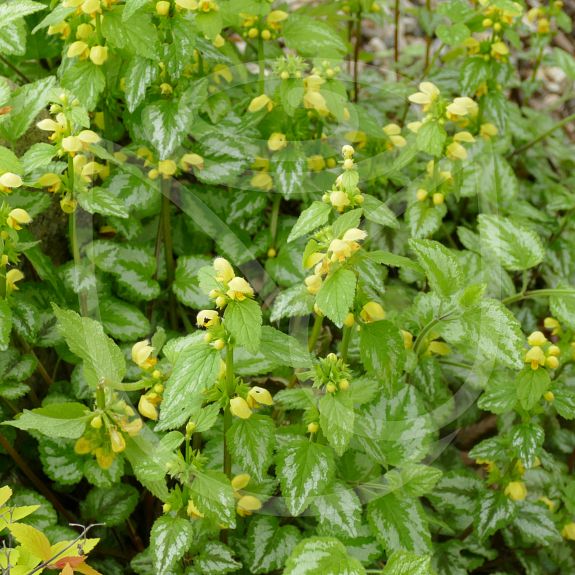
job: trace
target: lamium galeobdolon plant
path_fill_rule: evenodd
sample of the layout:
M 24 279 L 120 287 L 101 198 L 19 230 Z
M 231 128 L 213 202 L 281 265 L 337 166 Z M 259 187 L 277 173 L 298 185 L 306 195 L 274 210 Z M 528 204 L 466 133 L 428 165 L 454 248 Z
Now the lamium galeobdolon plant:
M 227 573 L 275 575 L 574 574 L 575 508 L 575 201 L 573 173 L 573 81 L 572 8 L 562 2 L 431 0 L 412 6 L 381 0 L 347 0 L 298 4 L 260 0 L 8 0 L 0 3 L 0 470 L 0 570 L 7 575 L 61 574 L 216 575 Z

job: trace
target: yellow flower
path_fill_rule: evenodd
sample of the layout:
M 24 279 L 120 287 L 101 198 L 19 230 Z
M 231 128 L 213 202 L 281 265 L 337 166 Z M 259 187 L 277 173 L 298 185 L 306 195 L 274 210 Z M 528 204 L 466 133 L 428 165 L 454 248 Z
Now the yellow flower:
M 146 339 L 133 344 L 131 352 L 132 361 L 142 369 L 146 369 L 156 364 L 157 360 L 151 356 L 154 350 L 154 348 L 150 344 L 150 340 Z
M 83 145 L 81 140 L 76 136 L 70 136 L 63 138 L 61 144 L 62 150 L 68 153 L 77 153 L 83 149 Z
M 115 457 L 114 453 L 111 452 L 102 448 L 97 448 L 94 453 L 95 453 L 96 459 L 99 467 L 103 469 L 109 469 L 112 465 L 114 461 Z
M 177 169 L 177 165 L 175 161 L 171 160 L 162 160 L 158 162 L 158 172 L 164 176 L 168 177 L 172 176 L 176 173 Z
M 539 366 L 544 366 L 546 361 L 545 354 L 540 346 L 534 346 L 526 353 L 525 358 L 525 362 L 531 364 L 531 368 L 534 370 L 538 369 Z
M 361 319 L 366 323 L 370 323 L 382 320 L 385 318 L 385 312 L 382 306 L 378 303 L 374 301 L 370 301 L 362 307 L 360 314 Z
M 437 341 L 433 341 L 428 345 L 427 352 L 432 353 L 438 355 L 444 356 L 450 354 L 450 349 L 448 345 L 444 342 Z
M 160 0 L 156 3 L 155 7 L 156 13 L 160 16 L 165 16 L 169 14 L 170 8 L 170 4 L 171 3 L 166 0 Z M 176 1 L 176 4 L 179 5 L 178 1 Z
M 548 391 L 543 394 L 545 401 L 550 402 L 554 401 L 555 397 L 553 392 L 552 391 Z
M 548 508 L 550 511 L 554 511 L 555 507 L 555 503 L 552 500 L 545 496 L 542 496 L 537 500 L 543 502 Z
M 273 132 L 269 138 L 267 144 L 269 151 L 279 151 L 287 146 L 287 142 L 285 134 L 277 132 Z
M 243 473 L 232 477 L 231 484 L 234 491 L 239 491 L 243 489 L 248 485 L 251 478 L 249 474 Z
M 69 45 L 67 52 L 67 56 L 70 58 L 77 57 L 86 58 L 89 54 L 89 47 L 87 43 L 83 41 L 75 41 Z
M 15 208 L 9 212 L 7 219 L 7 225 L 13 229 L 18 230 L 22 229 L 22 225 L 29 224 L 32 220 L 28 212 L 23 209 L 19 208 Z
M 353 326 L 355 323 L 355 317 L 353 313 L 349 312 L 346 316 L 344 320 L 344 326 L 349 328 Z
M 336 211 L 342 212 L 351 202 L 346 192 L 340 191 L 331 191 L 329 194 L 329 200 L 332 206 L 338 210 Z
M 63 40 L 68 38 L 70 34 L 71 30 L 69 23 L 63 21 L 56 24 L 48 26 L 47 35 L 54 35 L 59 34 Z
M 256 497 L 252 495 L 245 495 L 240 498 L 237 504 L 237 511 L 240 516 L 247 516 L 251 515 L 254 511 L 258 511 L 262 506 L 261 501 Z
M 281 22 L 286 20 L 289 16 L 287 12 L 280 10 L 272 10 L 268 15 L 266 19 L 268 24 L 277 24 Z
M 266 94 L 262 94 L 254 98 L 249 104 L 248 111 L 253 113 L 261 110 L 266 107 L 269 112 L 273 107 L 273 103 L 271 99 Z
M 220 320 L 218 312 L 215 310 L 201 310 L 197 315 L 197 327 L 210 327 L 219 324 Z
M 480 125 L 480 136 L 484 138 L 485 139 L 489 139 L 492 137 L 496 136 L 498 132 L 498 130 L 496 126 L 490 123 L 485 123 Z
M 559 335 L 561 332 L 561 327 L 559 323 L 555 318 L 551 317 L 546 317 L 544 320 L 544 326 L 547 330 L 551 330 L 551 334 L 554 335 Z
M 416 199 L 421 202 L 428 198 L 428 191 L 424 188 L 419 188 L 416 192 Z
M 509 48 L 503 41 L 499 41 L 492 44 L 491 49 L 491 55 L 496 59 L 501 59 L 509 54 Z
M 146 395 L 142 395 L 139 400 L 138 405 L 138 410 L 140 414 L 149 419 L 156 421 L 158 418 L 158 412 L 154 404 Z
M 548 19 L 546 18 L 542 18 L 538 21 L 537 26 L 537 32 L 541 34 L 546 34 L 550 32 L 550 23 Z
M 175 0 L 176 5 L 180 7 L 181 8 L 188 10 L 196 10 L 198 6 L 198 4 L 196 0 Z
M 457 142 L 462 142 L 471 143 L 475 142 L 475 140 L 473 136 L 470 132 L 466 131 L 461 131 L 453 135 L 453 140 Z
M 353 156 L 355 152 L 354 148 L 350 145 L 344 145 L 342 148 L 342 155 L 344 159 L 351 159 Z
M 410 332 L 405 330 L 401 330 L 400 329 L 403 340 L 405 349 L 411 349 L 413 346 L 413 334 Z
M 0 186 L 11 189 L 20 187 L 23 183 L 21 177 L 15 173 L 9 172 L 4 172 L 0 177 Z
M 437 206 L 444 204 L 445 198 L 444 194 L 440 192 L 437 192 L 433 194 L 432 199 L 434 205 Z
M 273 181 L 271 177 L 268 172 L 261 172 L 254 175 L 250 181 L 251 186 L 267 191 L 269 191 L 273 186 Z
M 253 288 L 251 286 L 244 278 L 240 277 L 235 277 L 228 282 L 228 287 L 227 296 L 233 300 L 242 301 L 247 297 L 252 297 L 254 294 Z
M 126 446 L 125 440 L 121 432 L 120 432 L 115 428 L 111 428 L 109 432 L 110 441 L 112 450 L 115 453 L 119 453 L 125 450 Z
M 401 128 L 397 124 L 393 123 L 384 127 L 383 130 L 388 137 L 392 145 L 399 148 L 405 146 L 407 142 L 401 135 Z
M 547 354 L 551 356 L 558 356 L 562 353 L 561 352 L 560 348 L 557 345 L 551 344 L 547 350 Z
M 472 99 L 468 97 L 458 97 L 454 98 L 453 102 L 447 106 L 446 111 L 450 114 L 454 116 L 476 116 L 478 112 L 478 104 Z
M 310 156 L 307 160 L 308 170 L 318 172 L 324 169 L 326 164 L 323 156 L 318 154 Z
M 193 518 L 203 518 L 204 514 L 198 510 L 192 499 L 189 499 L 187 507 L 187 515 Z
M 93 46 L 90 50 L 89 57 L 93 64 L 100 66 L 106 62 L 108 58 L 108 46 Z
M 545 365 L 551 369 L 557 369 L 559 366 L 559 361 L 557 357 L 554 356 L 550 356 L 546 358 L 546 360 Z
M 524 482 L 520 481 L 511 481 L 506 487 L 504 491 L 505 495 L 514 501 L 521 501 L 525 499 L 527 495 L 527 489 Z
M 309 276 L 305 278 L 304 282 L 306 286 L 309 293 L 312 294 L 317 294 L 322 286 L 323 281 L 321 276 L 315 274 Z
M 75 443 L 74 448 L 75 453 L 82 455 L 90 454 L 92 450 L 92 444 L 88 439 L 84 437 L 80 437 Z
M 194 153 L 188 153 L 181 157 L 180 163 L 181 167 L 185 170 L 189 170 L 192 168 L 204 169 L 204 161 L 203 157 L 198 154 Z
M 68 196 L 66 196 L 60 200 L 60 206 L 63 212 L 69 214 L 74 213 L 77 207 L 77 201 L 73 199 Z
M 318 432 L 319 428 L 319 424 L 316 422 L 312 422 L 308 424 L 307 429 L 308 433 L 314 434 Z
M 453 160 L 465 160 L 467 157 L 467 152 L 465 148 L 457 141 L 453 141 L 452 143 L 447 146 L 447 157 Z
M 97 133 L 91 130 L 82 130 L 77 136 L 80 141 L 85 145 L 94 144 L 99 142 L 101 138 Z
M 563 527 L 561 531 L 561 534 L 565 539 L 575 541 L 575 522 L 570 522 Z
M 421 121 L 415 121 L 407 124 L 407 128 L 413 133 L 417 133 L 423 124 Z
M 267 389 L 258 386 L 254 386 L 248 391 L 248 396 L 247 403 L 251 408 L 256 407 L 256 404 L 266 405 L 269 406 L 273 405 L 273 399 L 270 393 Z
M 213 268 L 216 273 L 215 279 L 219 282 L 227 283 L 235 277 L 235 274 L 232 266 L 225 258 L 219 257 L 214 260 L 213 264 Z
M 439 89 L 431 82 L 423 82 L 419 84 L 419 89 L 420 91 L 410 95 L 407 99 L 411 102 L 419 105 L 423 105 L 423 110 L 427 111 L 433 102 L 439 97 L 440 93 Z
M 10 269 L 6 274 L 6 289 L 7 295 L 19 289 L 16 285 L 16 282 L 20 281 L 24 278 L 24 274 L 20 270 L 16 269 Z
M 531 346 L 540 346 L 544 345 L 547 341 L 547 339 L 545 335 L 540 331 L 533 331 L 528 337 L 528 344 Z
M 248 419 L 252 416 L 252 411 L 249 406 L 246 400 L 239 396 L 237 396 L 230 400 L 230 410 L 233 415 L 238 417 L 242 419 Z
M 93 14 L 97 12 L 101 12 L 100 1 L 101 0 L 85 0 L 82 4 L 81 8 L 84 13 L 87 14 Z

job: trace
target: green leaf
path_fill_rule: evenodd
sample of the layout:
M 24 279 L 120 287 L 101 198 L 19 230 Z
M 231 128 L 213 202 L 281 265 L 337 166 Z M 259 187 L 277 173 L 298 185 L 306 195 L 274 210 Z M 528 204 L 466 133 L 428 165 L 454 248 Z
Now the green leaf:
M 81 505 L 82 515 L 85 519 L 101 522 L 105 522 L 108 527 L 112 527 L 121 524 L 128 519 L 136 507 L 139 499 L 139 492 L 135 487 L 125 484 L 118 484 L 110 488 L 93 488 L 88 494 L 85 500 Z
M 197 567 L 202 575 L 217 575 L 224 574 L 236 571 L 243 565 L 234 559 L 233 552 L 228 546 L 223 543 L 215 541 L 209 541 L 203 548 L 201 552 L 194 561 L 195 566 Z
M 314 498 L 311 507 L 316 513 L 321 533 L 343 538 L 358 537 L 361 527 L 362 505 L 359 498 L 353 489 L 341 483 L 335 483 L 329 491 L 320 496 Z
M 312 363 L 310 354 L 304 346 L 294 337 L 286 334 L 269 326 L 263 326 L 261 333 L 261 351 L 265 357 L 277 361 L 279 365 L 284 365 L 296 368 L 300 368 L 311 367 Z
M 331 210 L 331 205 L 322 201 L 314 201 L 309 207 L 302 211 L 296 223 L 290 233 L 287 241 L 291 242 L 327 223 Z
M 122 17 L 124 21 L 129 19 L 137 12 L 149 4 L 148 0 L 126 0 L 125 7 L 123 12 Z
M 101 468 L 95 458 L 85 458 L 83 472 L 86 478 L 93 486 L 104 488 L 110 488 L 115 484 L 119 483 L 124 473 L 124 458 L 116 457 L 110 467 L 106 469 Z
M 190 487 L 190 495 L 198 510 L 203 513 L 206 517 L 226 526 L 232 530 L 235 526 L 236 516 L 234 492 L 229 479 L 224 473 L 212 470 L 194 472 L 195 477 Z
M 250 521 L 246 538 L 247 554 L 246 566 L 253 575 L 264 574 L 281 569 L 301 537 L 297 528 L 292 525 L 279 526 L 278 518 L 267 515 L 260 515 L 255 517 Z
M 449 471 L 445 473 L 436 486 L 432 493 L 427 494 L 427 498 L 433 503 L 434 507 L 443 512 L 449 512 L 457 514 L 472 514 L 477 506 L 478 494 L 483 491 L 484 487 L 481 479 L 470 472 L 464 470 L 462 471 Z
M 501 492 L 489 491 L 480 499 L 476 520 L 474 524 L 478 535 L 482 540 L 486 538 L 502 528 L 510 524 L 514 518 L 516 511 L 516 507 L 510 499 Z
M 286 317 L 300 317 L 310 314 L 313 308 L 314 296 L 308 292 L 306 287 L 302 282 L 285 290 L 280 292 L 274 300 L 272 306 L 270 321 L 275 322 Z
M 330 26 L 315 18 L 298 14 L 292 12 L 289 17 L 282 25 L 282 31 L 287 47 L 296 50 L 301 56 L 313 56 L 314 58 L 327 57 L 340 57 L 346 50 L 345 44 L 335 30 Z
M 220 365 L 220 353 L 208 344 L 202 341 L 191 346 L 180 353 L 169 378 L 166 382 L 157 430 L 166 430 L 175 429 L 184 424 L 187 420 L 201 404 L 203 400 L 202 392 L 212 386 L 215 382 Z
M 405 348 L 400 331 L 387 319 L 362 325 L 360 332 L 360 353 L 363 364 L 368 374 L 380 378 L 387 387 L 391 388 L 401 375 L 405 362 Z
M 384 475 L 389 491 L 401 491 L 401 493 L 409 496 L 418 497 L 422 496 L 433 490 L 436 484 L 442 478 L 442 471 L 436 468 L 421 464 L 413 463 L 408 463 L 400 468 L 393 469 Z
M 461 68 L 460 81 L 461 91 L 462 95 L 473 96 L 480 85 L 489 79 L 491 72 L 490 64 L 484 60 L 482 55 L 478 55 L 478 56 L 466 58 Z
M 400 497 L 393 492 L 369 502 L 367 513 L 368 520 L 374 534 L 388 553 L 400 550 L 412 551 L 421 554 L 431 551 L 431 538 L 425 513 L 421 504 L 417 499 L 409 497 Z
M 84 191 L 77 195 L 78 203 L 83 209 L 92 214 L 99 214 L 107 216 L 113 216 L 121 218 L 129 218 L 129 213 L 124 204 L 117 199 L 105 188 L 95 187 Z
M 305 175 L 307 167 L 307 160 L 304 154 L 297 147 L 291 146 L 274 154 L 271 159 L 270 166 L 270 170 L 273 175 L 273 181 L 278 192 L 288 199 L 300 197 L 305 183 Z
M 575 79 L 575 58 L 570 54 L 563 49 L 555 47 L 552 52 L 552 58 L 558 67 L 562 69 L 566 73 L 567 77 L 573 80 Z
M 226 307 L 224 314 L 224 323 L 225 327 L 233 337 L 236 344 L 245 347 L 248 351 L 257 352 L 260 346 L 262 319 L 262 314 L 260 306 L 255 300 L 248 298 L 241 301 L 230 301 Z
M 329 275 L 322 285 L 316 297 L 316 303 L 323 313 L 337 325 L 341 326 L 353 303 L 354 299 L 357 280 L 353 271 L 342 268 L 340 268 L 333 273 Z
M 373 196 L 367 194 L 363 194 L 364 201 L 362 205 L 364 215 L 366 219 L 379 224 L 383 226 L 395 229 L 399 229 L 399 224 L 395 215 L 391 209 L 385 204 Z
M 438 38 L 445 44 L 449 46 L 455 46 L 462 43 L 467 38 L 470 36 L 470 29 L 462 23 L 456 23 L 451 25 L 441 24 L 437 27 L 435 32 Z
M 102 33 L 110 46 L 120 49 L 123 49 L 130 53 L 152 59 L 157 59 L 158 36 L 156 28 L 152 20 L 151 14 L 143 13 L 138 13 L 128 17 L 123 17 L 124 8 L 117 6 L 113 9 L 106 12 L 106 16 L 102 21 Z
M 408 241 L 410 246 L 415 253 L 420 264 L 424 271 L 429 283 L 430 287 L 442 297 L 448 297 L 458 291 L 463 286 L 463 277 L 461 269 L 457 260 L 451 251 L 438 242 L 430 240 L 412 240 Z
M 157 78 L 160 70 L 158 64 L 153 60 L 139 56 L 134 56 L 127 67 L 125 83 L 125 95 L 127 107 L 129 112 L 133 113 L 140 104 L 144 101 L 147 88 L 152 85 Z M 127 6 L 124 12 L 124 17 L 128 11 Z M 143 0 L 146 4 L 149 0 Z
M 193 542 L 194 532 L 191 522 L 185 518 L 166 516 L 162 516 L 155 521 L 151 531 L 150 542 L 150 548 L 153 560 L 154 573 L 158 575 L 172 575 L 177 563 L 183 556 Z
M 438 206 L 430 205 L 429 203 L 416 201 L 409 206 L 406 213 L 406 219 L 408 223 L 412 238 L 426 238 L 434 234 L 440 227 L 447 210 L 445 205 Z
M 346 548 L 339 540 L 331 537 L 311 537 L 301 541 L 293 550 L 287 562 L 283 575 L 365 575 L 366 571 L 358 560 L 348 555 Z
M 62 86 L 68 89 L 77 97 L 80 102 L 88 111 L 92 111 L 96 106 L 101 95 L 106 85 L 106 79 L 103 71 L 100 66 L 95 65 L 89 60 L 78 60 L 71 65 L 63 74 L 61 80 Z
M 32 145 L 21 158 L 24 173 L 29 173 L 39 168 L 46 167 L 52 160 L 57 151 L 55 146 L 45 143 L 38 143 Z
M 89 409 L 81 403 L 69 402 L 67 403 L 54 403 L 47 406 L 30 410 L 25 409 L 20 417 L 16 420 L 3 422 L 3 425 L 10 425 L 19 429 L 26 430 L 36 430 L 49 437 L 60 438 L 78 439 L 83 433 L 87 423 L 91 416 Z
M 524 501 L 519 509 L 515 518 L 512 523 L 521 533 L 524 538 L 530 543 L 540 545 L 546 545 L 561 544 L 562 538 L 548 510 L 540 504 L 539 505 L 528 501 Z
M 421 555 L 406 551 L 395 551 L 390 556 L 381 575 L 435 575 L 435 571 L 431 568 L 431 555 Z
M 511 444 L 517 456 L 527 468 L 532 467 L 539 449 L 543 444 L 545 436 L 543 428 L 536 424 L 518 424 L 512 428 L 511 435 Z
M 198 310 L 208 308 L 211 306 L 210 300 L 201 289 L 199 285 L 198 274 L 198 270 L 203 266 L 210 264 L 211 260 L 204 256 L 191 255 L 193 256 L 182 256 L 178 258 L 177 263 L 174 282 L 172 288 L 179 301 L 183 304 Z
M 59 440 L 48 439 L 43 437 L 39 442 L 39 453 L 44 473 L 52 480 L 62 485 L 73 485 L 79 482 L 83 478 L 84 458 L 75 453 L 74 448 L 74 441 L 66 442 Z
M 563 387 L 558 389 L 553 392 L 555 397 L 553 404 L 560 416 L 569 420 L 575 419 L 575 392 L 571 389 Z
M 519 373 L 516 379 L 516 384 L 517 396 L 522 407 L 526 410 L 531 410 L 540 400 L 542 396 L 549 387 L 550 383 L 550 377 L 546 369 L 542 368 L 534 370 L 528 365 Z
M 478 405 L 481 409 L 489 411 L 496 414 L 502 414 L 513 410 L 517 402 L 517 394 L 515 381 L 506 375 L 496 374 L 490 378 L 485 391 L 478 401 Z
M 275 426 L 271 417 L 253 414 L 249 419 L 236 418 L 227 434 L 227 439 L 233 459 L 246 471 L 258 481 L 262 481 L 272 461 L 274 441 Z
M 105 181 L 105 188 L 111 194 L 133 215 L 139 218 L 158 214 L 160 209 L 161 197 L 157 184 L 153 181 L 141 174 L 139 170 L 133 173 L 117 173 Z
M 539 236 L 534 232 L 515 223 L 510 219 L 492 215 L 481 214 L 478 216 L 480 237 L 484 247 L 492 253 L 500 264 L 506 269 L 512 271 L 519 271 L 528 269 L 537 265 L 543 261 L 545 250 Z
M 313 498 L 324 493 L 326 488 L 331 484 L 335 470 L 333 454 L 330 448 L 316 443 L 312 443 L 305 439 L 301 439 L 283 448 L 277 455 L 276 464 L 277 476 L 280 481 L 282 494 L 285 499 L 287 507 L 291 514 L 295 516 L 301 514 L 310 504 Z
M 150 323 L 144 314 L 135 306 L 119 300 L 111 298 L 105 298 L 100 305 L 100 313 L 102 323 L 106 332 L 115 338 L 122 341 L 133 341 L 145 337 L 150 333 L 151 329 Z
M 6 2 L 0 5 L 0 30 L 13 22 L 30 14 L 47 9 L 44 4 L 30 0 L 19 0 L 16 2 Z
M 44 109 L 50 100 L 50 94 L 52 89 L 55 85 L 55 81 L 54 77 L 50 76 L 31 83 L 25 84 L 13 92 L 8 104 L 12 108 L 9 113 L 0 116 L 0 136 L 10 141 L 14 141 L 23 136 L 42 109 Z M 0 12 L 3 8 L 8 6 L 8 2 L 0 5 Z M 24 4 L 35 4 L 35 3 L 24 0 Z M 1 15 L 0 22 L 3 23 Z
M 170 158 L 182 142 L 188 131 L 189 126 L 192 120 L 192 111 L 184 101 L 170 100 L 160 100 L 146 106 L 142 111 L 141 120 L 144 133 L 147 139 L 156 150 L 161 160 Z
M 418 149 L 434 156 L 438 157 L 442 154 L 447 135 L 444 127 L 436 121 L 431 121 L 423 124 L 417 132 L 416 140 Z
M 549 305 L 552 315 L 560 321 L 560 323 L 564 324 L 572 330 L 575 330 L 575 289 L 572 295 L 557 295 L 549 297 Z
M 83 369 L 86 380 L 91 387 L 96 387 L 101 380 L 113 384 L 122 382 L 126 369 L 124 355 L 111 338 L 105 335 L 101 324 L 89 318 L 79 316 L 76 312 L 59 308 L 53 303 L 54 312 L 58 320 L 58 329 L 65 339 L 71 351 L 83 361 Z
M 350 392 L 345 391 L 341 391 L 336 394 L 327 394 L 322 397 L 319 402 L 320 418 L 320 425 L 323 433 L 337 454 L 341 456 L 346 450 L 353 434 L 353 430 L 355 414 L 353 408 L 353 400 Z
M 10 342 L 10 336 L 12 329 L 12 313 L 8 301 L 4 299 L 0 299 L 0 351 L 7 350 Z M 0 281 L 5 281 L 5 277 L 1 277 Z

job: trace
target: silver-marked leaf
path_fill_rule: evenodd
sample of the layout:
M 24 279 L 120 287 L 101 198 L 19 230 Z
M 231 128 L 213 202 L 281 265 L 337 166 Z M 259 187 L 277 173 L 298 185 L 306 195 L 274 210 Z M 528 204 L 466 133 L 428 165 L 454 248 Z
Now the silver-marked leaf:
M 154 572 L 158 575 L 172 575 L 176 564 L 183 556 L 192 543 L 194 534 L 192 526 L 189 520 L 183 518 L 166 516 L 162 516 L 155 521 L 151 531 L 150 548 L 153 560 Z

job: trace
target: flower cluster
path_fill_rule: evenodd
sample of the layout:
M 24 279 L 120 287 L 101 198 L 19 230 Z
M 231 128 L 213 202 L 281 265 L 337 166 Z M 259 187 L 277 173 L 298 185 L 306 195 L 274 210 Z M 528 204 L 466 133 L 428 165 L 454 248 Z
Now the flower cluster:
M 323 202 L 330 203 L 339 213 L 343 213 L 346 209 L 352 209 L 363 204 L 364 199 L 357 185 L 359 178 L 357 171 L 356 165 L 353 158 L 355 153 L 354 148 L 350 145 L 344 145 L 342 149 L 344 173 L 339 175 L 336 179 L 334 183 L 331 191 L 325 193 L 322 198 Z
M 236 276 L 232 266 L 225 258 L 217 257 L 213 263 L 214 279 L 219 284 L 217 288 L 210 291 L 209 295 L 210 299 L 214 300 L 216 305 L 219 309 L 223 309 L 230 301 L 242 301 L 247 298 L 254 298 L 254 291 L 250 284 L 243 277 Z
M 281 25 L 290 16 L 287 12 L 280 10 L 273 10 L 264 18 L 254 15 L 244 13 L 240 14 L 242 21 L 241 26 L 244 37 L 251 39 L 261 38 L 262 40 L 267 41 L 277 37 L 281 31 Z
M 248 392 L 246 398 L 238 395 L 230 399 L 230 410 L 233 415 L 242 419 L 248 419 L 252 416 L 253 411 L 261 406 L 269 406 L 273 405 L 273 399 L 270 393 L 267 389 L 257 386 L 252 386 Z
M 4 203 L 0 206 L 0 222 L 4 221 L 6 223 L 0 225 L 0 277 L 4 276 L 6 295 L 10 295 L 14 291 L 18 290 L 17 282 L 24 278 L 24 274 L 18 268 L 12 268 L 6 271 L 7 267 L 11 264 L 17 264 L 19 260 L 18 237 L 18 232 L 25 225 L 31 223 L 32 219 L 26 210 L 19 208 L 12 208 Z
M 556 370 L 559 365 L 559 361 L 558 357 L 561 352 L 560 348 L 556 345 L 550 342 L 544 334 L 540 331 L 534 331 L 529 336 L 527 341 L 530 348 L 526 353 L 524 358 L 525 362 L 529 364 L 534 371 L 543 366 Z

